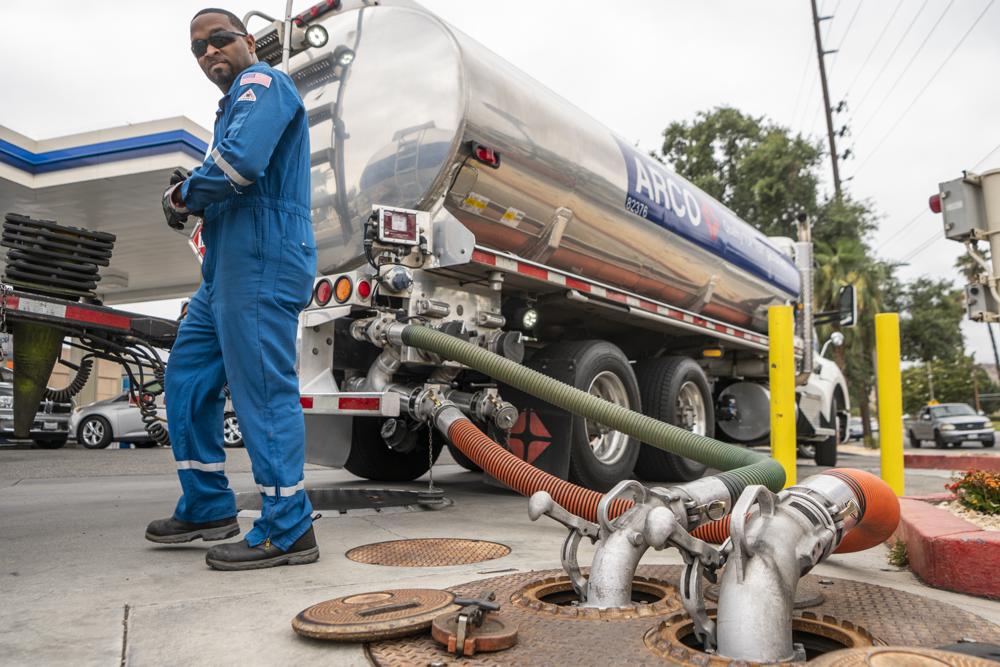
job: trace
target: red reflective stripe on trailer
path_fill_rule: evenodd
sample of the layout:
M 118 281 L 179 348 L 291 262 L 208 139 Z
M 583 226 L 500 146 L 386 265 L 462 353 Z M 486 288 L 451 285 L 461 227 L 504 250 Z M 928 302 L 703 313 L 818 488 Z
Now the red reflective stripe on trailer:
M 583 281 L 574 278 L 566 277 L 566 286 L 570 288 L 578 290 L 582 292 L 591 292 L 591 285 Z
M 5 307 L 11 309 L 19 309 L 20 303 L 20 298 L 15 295 L 8 295 L 4 301 Z
M 496 256 L 477 249 L 473 251 L 472 260 L 474 262 L 482 263 L 495 266 L 496 264 Z
M 81 321 L 94 324 L 109 326 L 125 330 L 131 329 L 131 318 L 118 314 L 84 308 L 72 305 L 67 305 L 65 317 L 71 320 Z
M 549 272 L 545 269 L 521 262 L 517 262 L 517 272 L 522 274 L 531 276 L 543 280 L 549 280 Z
M 625 303 L 627 299 L 626 295 L 621 293 L 609 291 L 606 294 L 606 298 L 618 302 Z
M 314 398 L 310 396 L 300 396 L 300 405 L 304 408 L 308 409 L 312 409 L 314 404 Z
M 361 410 L 380 411 L 380 398 L 376 397 L 365 398 L 351 397 L 340 397 L 338 401 L 338 408 L 342 410 Z

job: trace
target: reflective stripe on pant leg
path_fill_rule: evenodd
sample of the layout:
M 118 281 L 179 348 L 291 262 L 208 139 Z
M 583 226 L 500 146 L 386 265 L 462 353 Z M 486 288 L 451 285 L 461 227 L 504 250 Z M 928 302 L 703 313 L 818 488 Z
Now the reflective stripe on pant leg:
M 224 472 L 225 462 L 208 463 L 192 460 L 184 460 L 182 461 L 177 461 L 176 464 L 178 470 L 198 470 L 204 472 Z
M 231 517 L 237 513 L 235 499 L 224 472 L 225 451 L 222 443 L 223 401 L 221 394 L 225 379 L 215 326 L 210 311 L 208 285 L 203 284 L 189 302 L 188 313 L 181 325 L 167 365 L 165 383 L 167 417 L 171 428 L 172 452 L 175 459 L 182 492 L 173 516 L 180 520 L 197 523 Z

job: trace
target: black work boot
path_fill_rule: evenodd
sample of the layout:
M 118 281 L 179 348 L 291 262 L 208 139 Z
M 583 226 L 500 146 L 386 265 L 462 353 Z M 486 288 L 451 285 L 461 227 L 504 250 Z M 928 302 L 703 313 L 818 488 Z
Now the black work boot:
M 218 570 L 245 570 L 266 568 L 282 565 L 292 565 L 312 563 L 319 559 L 319 552 L 312 526 L 290 546 L 286 552 L 271 544 L 269 540 L 251 548 L 245 540 L 215 546 L 209 549 L 206 555 L 206 563 L 211 567 Z
M 208 541 L 223 540 L 238 535 L 240 531 L 237 518 L 234 516 L 229 518 L 203 523 L 191 523 L 178 520 L 172 517 L 152 521 L 147 527 L 145 535 L 146 539 L 156 543 L 169 544 L 189 542 L 199 538 Z

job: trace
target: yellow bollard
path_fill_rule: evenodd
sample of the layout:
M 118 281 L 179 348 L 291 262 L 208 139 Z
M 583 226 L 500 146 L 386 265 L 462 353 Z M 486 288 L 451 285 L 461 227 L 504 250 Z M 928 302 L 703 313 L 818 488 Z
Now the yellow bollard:
M 771 456 L 781 464 L 785 471 L 786 476 L 785 487 L 796 484 L 797 447 L 796 442 L 796 420 L 797 410 L 795 398 L 795 373 L 793 315 L 793 306 L 771 306 L 768 311 L 770 396 L 771 402 Z
M 875 316 L 876 335 L 879 433 L 881 457 L 881 477 L 893 490 L 898 497 L 904 495 L 904 470 L 900 349 L 899 318 L 897 313 L 882 313 Z

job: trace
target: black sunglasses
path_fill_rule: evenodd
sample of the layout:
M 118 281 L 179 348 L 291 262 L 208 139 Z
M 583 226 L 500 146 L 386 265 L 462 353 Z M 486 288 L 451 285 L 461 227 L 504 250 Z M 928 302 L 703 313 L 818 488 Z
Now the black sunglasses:
M 221 49 L 227 46 L 240 37 L 246 37 L 245 33 L 230 31 L 219 31 L 212 34 L 206 39 L 193 40 L 191 43 L 191 52 L 198 58 L 204 56 L 207 51 L 208 45 Z

